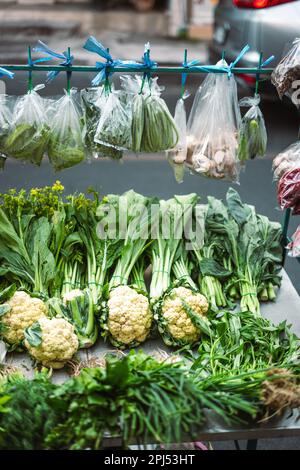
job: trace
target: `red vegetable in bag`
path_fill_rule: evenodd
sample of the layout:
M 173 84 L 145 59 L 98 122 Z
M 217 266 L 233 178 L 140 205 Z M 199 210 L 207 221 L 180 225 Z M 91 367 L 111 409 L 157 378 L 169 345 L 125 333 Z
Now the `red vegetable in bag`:
M 296 167 L 284 173 L 279 182 L 277 190 L 278 202 L 281 208 L 282 209 L 293 208 L 293 214 L 300 214 L 300 167 Z

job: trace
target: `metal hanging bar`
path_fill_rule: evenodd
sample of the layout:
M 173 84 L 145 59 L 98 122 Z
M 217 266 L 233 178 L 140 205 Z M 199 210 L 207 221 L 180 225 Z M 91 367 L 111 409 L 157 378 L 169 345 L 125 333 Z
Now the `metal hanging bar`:
M 171 67 L 165 66 L 159 66 L 147 69 L 148 68 L 138 68 L 122 66 L 123 67 L 107 67 L 108 72 L 133 73 L 149 72 L 154 73 L 175 73 L 179 74 L 186 73 L 196 74 L 198 73 L 203 74 L 208 73 L 205 67 L 210 67 L 210 65 L 202 65 L 193 67 L 185 68 L 181 66 L 175 66 Z M 43 72 L 55 71 L 66 72 L 99 72 L 98 68 L 94 66 L 78 66 L 74 65 L 70 66 L 50 65 L 2 65 L 0 66 L 10 71 L 23 71 L 30 72 L 28 71 Z M 240 74 L 269 75 L 273 72 L 274 68 L 252 68 L 234 67 L 231 71 L 235 74 Z M 212 73 L 228 73 L 223 70 L 215 68 L 215 69 L 208 72 Z

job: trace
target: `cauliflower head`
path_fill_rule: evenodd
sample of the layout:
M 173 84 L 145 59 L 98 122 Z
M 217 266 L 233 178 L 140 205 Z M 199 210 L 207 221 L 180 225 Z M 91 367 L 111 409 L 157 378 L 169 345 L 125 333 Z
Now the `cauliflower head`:
M 206 298 L 202 294 L 193 292 L 193 291 L 185 287 L 178 287 L 171 290 L 165 297 L 163 301 L 160 313 L 159 326 L 160 333 L 164 333 L 167 329 L 167 333 L 165 340 L 166 344 L 173 344 L 177 342 L 184 344 L 191 344 L 200 339 L 201 331 L 192 320 L 191 317 L 184 307 L 183 300 L 196 316 L 205 318 L 209 306 Z M 171 336 L 172 340 L 168 341 L 167 336 Z
M 107 328 L 112 344 L 118 347 L 133 347 L 145 341 L 150 332 L 153 318 L 148 298 L 134 289 L 128 286 L 118 286 L 111 291 L 107 305 Z
M 16 345 L 20 343 L 24 340 L 24 330 L 40 319 L 47 316 L 48 311 L 44 302 L 37 298 L 33 298 L 25 292 L 21 291 L 16 291 L 12 298 L 3 305 L 8 306 L 8 311 L 1 318 L 1 324 L 4 326 L 2 334 L 2 338 L 8 343 L 12 345 Z
M 78 349 L 79 343 L 78 339 L 74 331 L 74 326 L 66 320 L 62 318 L 41 318 L 36 325 L 39 325 L 38 334 L 40 337 L 40 341 L 35 346 L 26 335 L 25 345 L 31 356 L 46 367 L 51 367 L 55 369 L 59 369 L 63 367 L 67 361 L 71 359 Z

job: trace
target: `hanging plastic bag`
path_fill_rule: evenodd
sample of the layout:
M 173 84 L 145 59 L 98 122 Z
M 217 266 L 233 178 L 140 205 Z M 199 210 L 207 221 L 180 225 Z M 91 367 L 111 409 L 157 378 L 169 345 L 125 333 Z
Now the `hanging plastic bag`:
M 52 123 L 48 149 L 48 154 L 50 162 L 55 170 L 58 171 L 72 167 L 82 162 L 85 158 L 85 151 L 83 142 L 80 109 L 76 101 L 76 96 L 77 90 L 72 88 L 69 95 L 65 90 L 65 95 L 54 102 L 51 111 L 51 121 Z
M 229 76 L 225 73 L 210 73 L 206 78 L 196 94 L 190 117 L 188 123 L 188 150 L 187 163 L 190 169 L 196 173 L 206 177 L 238 182 L 240 167 L 237 155 L 238 141 L 238 130 L 241 118 L 238 103 L 236 82 L 233 76 Z M 216 64 L 218 67 L 227 68 L 227 64 L 223 59 Z
M 118 160 L 122 158 L 123 154 L 122 152 L 110 146 L 106 146 L 95 142 L 95 136 L 100 119 L 108 97 L 105 91 L 105 86 L 100 86 L 98 87 L 94 87 L 83 89 L 81 92 L 81 101 L 83 112 L 82 123 L 83 121 L 83 137 L 85 146 L 89 157 L 97 158 L 100 157 L 107 157 Z
M 189 95 L 186 91 L 181 98 L 177 102 L 175 110 L 174 121 L 178 130 L 178 135 L 179 135 L 177 144 L 175 148 L 171 150 L 167 151 L 167 157 L 170 164 L 173 169 L 175 178 L 178 183 L 184 182 L 183 181 L 185 169 L 185 164 L 187 157 L 187 118 L 185 104 L 185 100 Z
M 249 109 L 242 119 L 239 129 L 239 134 L 238 157 L 241 163 L 247 161 L 245 160 L 253 159 L 258 156 L 261 157 L 265 156 L 267 145 L 267 133 L 263 115 L 259 107 L 260 99 L 260 95 L 256 95 L 253 97 L 246 97 L 239 101 L 240 107 L 251 107 Z
M 100 117 L 96 131 L 94 141 L 105 146 L 110 146 L 118 150 L 131 150 L 131 126 L 132 120 L 131 103 L 124 100 L 121 92 L 112 89 L 108 96 L 104 107 Z
M 177 145 L 179 134 L 176 124 L 168 108 L 166 103 L 161 97 L 162 88 L 157 83 L 158 77 L 146 79 L 138 76 L 134 77 L 124 76 L 122 82 L 123 87 L 126 91 L 127 95 L 131 96 L 132 104 L 132 144 L 131 149 L 135 152 L 153 153 L 165 151 L 173 148 Z
M 298 167 L 290 170 L 283 174 L 283 175 L 279 181 L 277 190 L 278 202 L 281 208 L 282 209 L 293 208 L 293 215 L 300 214 L 300 167 Z
M 274 180 L 280 179 L 286 172 L 295 168 L 300 167 L 300 141 L 297 141 L 288 147 L 274 158 L 272 167 L 273 167 L 274 176 Z
M 271 80 L 273 84 L 276 88 L 279 96 L 281 98 L 286 94 L 291 97 L 295 90 L 292 83 L 300 79 L 300 38 L 295 38 L 295 39 L 291 48 L 283 57 L 279 63 L 274 70 L 271 76 Z
M 12 129 L 6 139 L 4 146 L 4 154 L 10 157 L 40 165 L 43 157 L 46 151 L 49 138 L 49 131 L 50 131 L 47 114 L 47 110 L 46 101 L 36 92 L 44 87 L 44 85 L 37 85 L 34 89 L 17 100 L 14 108 L 12 122 Z
M 8 96 L 3 94 L 4 95 L 0 95 L 0 170 L 3 170 L 5 165 L 6 160 L 5 149 L 5 143 L 6 139 L 10 132 L 12 127 L 12 108 L 11 104 L 12 98 Z
M 299 225 L 296 231 L 293 235 L 292 237 L 292 241 L 287 245 L 288 253 L 289 256 L 292 257 L 300 257 L 300 227 Z

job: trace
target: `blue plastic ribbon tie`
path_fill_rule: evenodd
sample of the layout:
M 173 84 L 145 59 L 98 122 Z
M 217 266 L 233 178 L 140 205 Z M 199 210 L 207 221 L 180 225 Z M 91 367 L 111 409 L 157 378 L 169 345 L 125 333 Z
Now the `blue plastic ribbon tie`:
M 58 65 L 65 66 L 71 66 L 73 62 L 74 58 L 74 56 L 73 55 L 69 55 L 66 51 L 62 53 L 58 53 L 53 50 L 46 45 L 46 44 L 39 40 L 39 42 L 38 40 L 39 46 L 35 47 L 33 50 L 36 52 L 46 53 L 49 57 L 44 57 L 36 60 L 32 62 L 35 63 L 43 62 L 53 59 L 51 58 L 60 59 L 63 61 Z M 56 78 L 60 71 L 51 71 L 47 73 L 47 83 L 51 82 L 54 78 Z
M 9 77 L 9 78 L 13 79 L 15 74 L 13 72 L 9 71 L 2 67 L 0 67 L 0 77 L 5 76 Z
M 249 51 L 250 47 L 247 43 L 238 55 L 236 59 L 232 62 L 230 64 L 228 67 L 228 77 L 230 78 L 232 74 L 232 70 L 237 64 L 244 55 L 245 53 Z
M 200 60 L 196 59 L 193 60 L 189 62 L 185 61 L 182 64 L 184 68 L 189 69 L 189 68 L 197 66 L 200 62 Z M 184 88 L 186 84 L 187 78 L 187 73 L 182 73 L 182 77 L 181 82 L 182 88 Z
M 143 69 L 145 64 L 138 63 L 133 61 L 123 61 L 119 59 L 114 60 L 108 50 L 94 37 L 90 36 L 87 40 L 83 47 L 85 49 L 90 52 L 96 53 L 101 57 L 107 61 L 105 62 L 96 62 L 95 66 L 99 71 L 92 81 L 92 86 L 98 86 L 110 76 L 114 73 L 114 68 L 130 68 L 134 69 L 138 68 Z
M 261 68 L 267 65 L 275 59 L 275 56 L 273 55 L 272 54 L 269 58 L 262 62 L 264 63 L 261 64 Z

